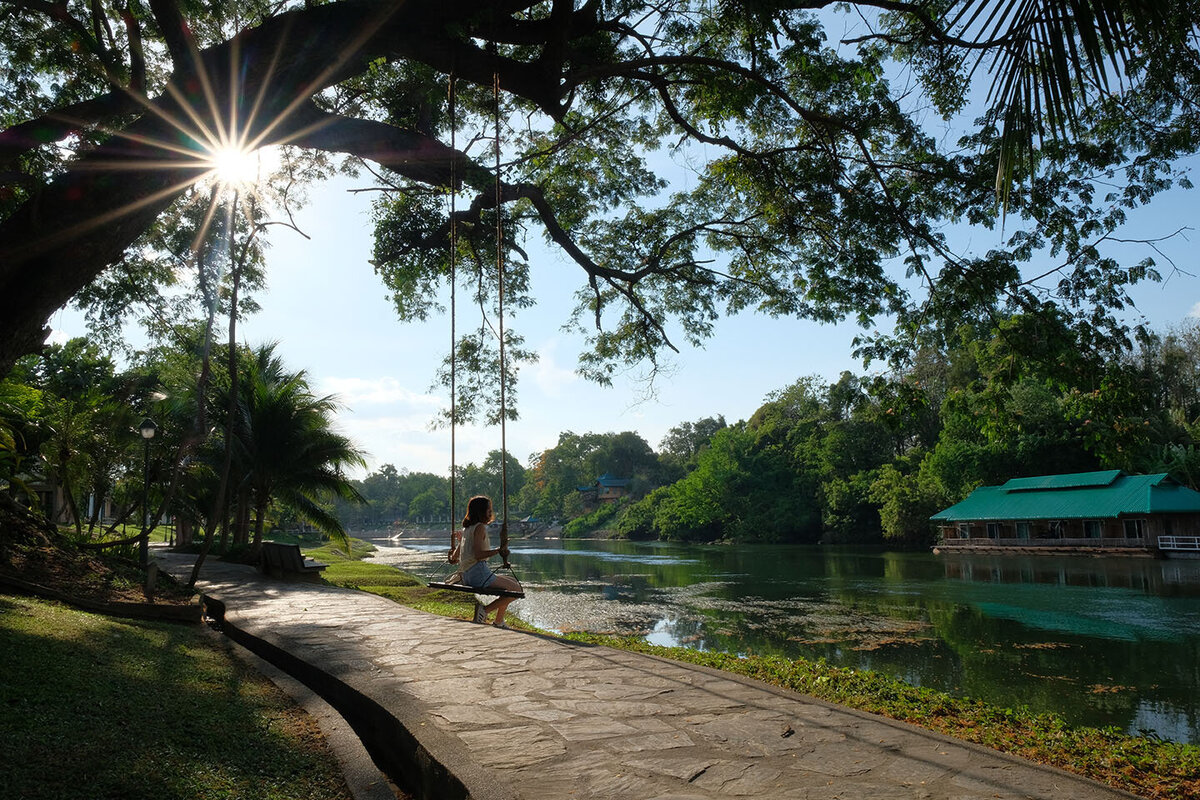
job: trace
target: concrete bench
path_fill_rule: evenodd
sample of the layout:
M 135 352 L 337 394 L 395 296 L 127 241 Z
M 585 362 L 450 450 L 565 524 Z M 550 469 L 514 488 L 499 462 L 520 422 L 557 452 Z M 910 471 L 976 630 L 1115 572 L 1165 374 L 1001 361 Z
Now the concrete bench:
M 296 579 L 317 582 L 321 578 L 320 573 L 329 565 L 304 558 L 298 545 L 268 541 L 263 541 L 259 567 L 261 572 L 280 579 Z

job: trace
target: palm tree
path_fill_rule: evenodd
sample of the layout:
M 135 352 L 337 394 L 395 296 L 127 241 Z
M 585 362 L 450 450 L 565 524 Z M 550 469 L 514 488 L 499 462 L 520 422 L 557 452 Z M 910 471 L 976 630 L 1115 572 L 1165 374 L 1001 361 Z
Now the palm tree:
M 242 468 L 241 485 L 249 489 L 256 517 L 252 552 L 260 550 L 266 514 L 272 501 L 285 506 L 349 549 L 348 537 L 340 521 L 321 505 L 321 500 L 333 496 L 365 503 L 343 472 L 347 466 L 366 466 L 362 453 L 348 438 L 332 430 L 332 417 L 339 405 L 333 396 L 317 397 L 310 390 L 304 372 L 289 373 L 274 352 L 274 343 L 256 349 L 241 385 L 240 419 L 233 427 L 239 463 Z
M 133 412 L 128 406 L 107 396 L 98 389 L 92 388 L 73 397 L 57 398 L 46 396 L 47 424 L 50 435 L 40 449 L 50 476 L 59 483 L 77 538 L 82 538 L 85 519 L 78 505 L 90 492 L 97 500 L 96 509 L 88 520 L 90 534 L 98 519 L 101 503 L 109 494 L 133 441 L 132 437 L 121 435 L 132 429 Z

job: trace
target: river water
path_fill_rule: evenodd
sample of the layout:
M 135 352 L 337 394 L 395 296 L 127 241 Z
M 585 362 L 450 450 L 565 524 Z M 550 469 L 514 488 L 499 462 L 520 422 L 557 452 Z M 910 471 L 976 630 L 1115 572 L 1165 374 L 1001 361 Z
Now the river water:
M 739 653 L 822 659 L 834 665 L 878 671 L 917 685 L 984 700 L 999 706 L 1057 712 L 1074 724 L 1117 727 L 1129 733 L 1200 744 L 1200 561 L 1073 557 L 953 555 L 777 545 L 704 546 L 588 540 L 513 541 L 511 562 L 528 595 L 509 610 L 533 625 L 556 632 L 585 631 L 639 635 L 651 643 Z M 394 539 L 357 534 L 377 545 L 376 559 L 423 577 L 445 577 L 446 537 Z

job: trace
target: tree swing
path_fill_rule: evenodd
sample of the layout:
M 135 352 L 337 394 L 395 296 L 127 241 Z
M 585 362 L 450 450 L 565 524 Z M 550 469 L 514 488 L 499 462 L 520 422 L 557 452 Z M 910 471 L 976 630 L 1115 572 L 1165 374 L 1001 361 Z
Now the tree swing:
M 501 178 L 499 76 L 497 71 L 493 75 L 495 183 L 495 235 L 498 288 L 498 323 L 500 387 L 501 466 L 502 521 L 500 539 L 503 562 L 502 568 L 507 569 L 520 587 L 519 581 L 508 559 L 508 506 L 506 428 L 506 375 L 504 325 L 504 279 L 503 230 L 501 212 L 502 191 Z M 456 294 L 457 236 L 455 196 L 457 190 L 455 170 L 456 160 L 452 157 L 450 167 L 450 240 L 451 326 L 450 384 L 451 406 L 451 513 L 450 544 L 447 555 L 447 565 L 454 563 L 450 560 L 456 544 L 456 465 L 455 461 L 457 416 L 456 355 Z M 438 569 L 426 584 L 429 588 L 463 592 L 478 595 L 520 598 L 526 597 L 523 589 L 513 590 L 495 587 L 475 587 L 453 581 L 456 572 L 446 580 L 435 580 Z M 455 150 L 456 112 L 456 78 L 452 72 L 448 82 L 448 100 L 451 125 L 451 152 Z

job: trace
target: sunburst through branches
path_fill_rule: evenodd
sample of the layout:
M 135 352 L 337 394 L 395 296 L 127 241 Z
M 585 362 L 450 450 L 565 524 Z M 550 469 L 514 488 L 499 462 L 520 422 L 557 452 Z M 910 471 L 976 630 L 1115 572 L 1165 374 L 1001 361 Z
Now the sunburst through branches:
M 216 182 L 222 189 L 244 191 L 252 188 L 259 182 L 262 153 L 258 150 L 249 150 L 237 143 L 230 143 L 218 147 L 210 153 L 206 163 L 210 168 L 209 179 Z

